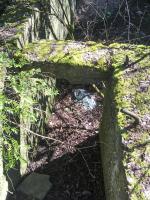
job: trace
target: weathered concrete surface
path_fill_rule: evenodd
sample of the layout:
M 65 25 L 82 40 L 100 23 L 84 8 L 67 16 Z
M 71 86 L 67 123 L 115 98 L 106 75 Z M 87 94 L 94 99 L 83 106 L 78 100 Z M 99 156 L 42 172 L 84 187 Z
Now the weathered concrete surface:
M 40 63 L 33 62 L 32 65 L 31 64 L 25 65 L 23 69 L 21 70 L 29 70 L 31 66 L 37 68 L 40 68 L 42 72 L 42 73 L 46 73 L 49 76 L 53 77 L 57 79 L 65 79 L 69 81 L 70 83 L 75 84 L 87 84 L 98 83 L 102 80 L 106 80 L 109 75 L 110 74 L 105 72 L 101 72 L 97 69 L 94 69 L 86 67 L 81 67 L 70 65 L 72 66 L 65 64 L 54 64 L 50 62 L 38 62 Z
M 39 200 L 43 200 L 47 193 L 51 188 L 52 187 L 52 183 L 50 181 L 50 177 L 49 175 L 34 173 L 33 173 L 26 177 L 25 180 L 18 186 L 17 191 L 17 199 L 20 200 L 27 200 L 25 199 L 32 200 L 34 199 Z
M 117 123 L 116 118 L 116 106 L 114 102 L 113 85 L 112 78 L 107 84 L 107 88 L 105 94 L 104 105 L 104 109 L 100 131 L 100 136 L 99 141 L 100 139 L 101 154 L 103 171 L 104 177 L 105 191 L 106 199 L 109 200 L 128 200 L 127 188 L 127 184 L 125 174 L 122 163 L 123 155 L 121 144 L 121 137 Z
M 147 159 L 150 155 L 149 140 L 150 120 L 150 109 L 149 105 L 150 99 L 150 47 L 142 45 L 116 44 L 112 44 L 108 47 L 114 48 L 114 54 L 112 57 L 112 66 L 114 70 L 111 77 L 107 83 L 107 88 L 105 96 L 103 118 L 100 134 L 101 152 L 103 167 L 106 199 L 124 199 L 139 200 L 137 199 L 148 200 L 149 198 L 149 187 L 147 183 L 150 181 L 149 175 L 150 171 L 149 166 L 149 159 Z M 136 115 L 139 119 L 139 124 L 135 124 L 133 118 L 127 114 L 120 112 L 124 108 Z M 147 155 L 142 159 L 140 157 L 144 155 Z M 139 173 L 136 173 L 137 169 Z
M 43 40 L 36 42 L 32 43 L 26 46 L 21 53 L 17 52 L 15 57 L 18 59 L 23 59 L 26 63 L 22 70 L 28 70 L 32 68 L 40 68 L 42 72 L 47 73 L 57 78 L 61 78 L 66 79 L 72 83 L 78 83 L 87 84 L 95 82 L 96 83 L 100 81 L 100 80 L 104 80 L 108 78 L 110 69 L 111 55 L 111 50 L 105 46 L 101 44 L 93 42 L 89 42 L 61 41 L 56 41 Z
M 120 44 L 112 44 L 111 47 L 117 46 L 118 53 L 114 55 L 112 65 L 115 69 L 112 77 L 113 79 L 113 96 L 115 108 L 116 130 L 116 135 L 121 136 L 120 146 L 122 144 L 123 155 L 121 161 L 123 165 L 127 181 L 127 188 L 129 196 L 129 199 L 134 200 L 148 200 L 150 192 L 149 184 L 150 180 L 150 168 L 149 163 L 150 151 L 150 147 L 149 143 L 150 139 L 150 105 L 149 107 L 150 101 L 150 47 L 142 45 Z M 134 113 L 139 119 L 139 124 L 134 124 L 134 119 L 130 116 L 126 114 L 120 110 L 125 109 Z
M 8 6 L 8 7 L 5 12 L 2 16 L 0 20 L 1 24 L 4 24 L 3 28 L 9 29 L 10 33 L 4 40 L 3 43 L 5 44 L 7 40 L 7 46 L 8 48 L 8 43 L 11 48 L 23 48 L 24 45 L 37 40 L 41 39 L 60 40 L 64 40 L 67 36 L 69 32 L 74 30 L 70 30 L 73 26 L 73 22 L 72 20 L 73 14 L 75 7 L 75 1 L 73 0 L 64 0 L 63 2 L 60 0 L 52 0 L 47 3 L 46 4 L 46 8 L 42 9 L 41 6 L 36 5 L 26 6 L 26 4 L 20 3 L 19 2 L 13 5 Z
M 41 39 L 60 40 L 64 40 L 67 36 L 72 37 L 73 35 L 73 18 L 74 18 L 73 14 L 75 10 L 75 8 L 76 0 L 50 0 L 44 12 L 41 12 L 40 19 L 41 23 L 41 27 L 40 38 Z

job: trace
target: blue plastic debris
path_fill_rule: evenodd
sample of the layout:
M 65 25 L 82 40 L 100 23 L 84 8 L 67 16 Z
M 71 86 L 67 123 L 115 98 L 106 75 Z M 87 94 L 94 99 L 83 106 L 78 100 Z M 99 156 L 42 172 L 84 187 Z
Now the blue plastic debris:
M 86 110 L 90 110 L 94 109 L 96 105 L 96 101 L 95 100 L 94 95 L 91 94 L 84 89 L 75 89 L 73 90 L 74 96 L 76 99 L 78 101 L 83 105 Z

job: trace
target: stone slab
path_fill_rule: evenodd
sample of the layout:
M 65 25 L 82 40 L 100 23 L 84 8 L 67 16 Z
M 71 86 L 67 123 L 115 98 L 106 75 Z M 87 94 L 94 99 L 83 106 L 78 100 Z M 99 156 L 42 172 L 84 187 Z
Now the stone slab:
M 35 200 L 43 200 L 50 189 L 51 189 L 52 185 L 52 184 L 49 179 L 50 179 L 50 177 L 49 175 L 34 173 L 32 173 L 19 185 L 17 189 L 17 192 L 20 198 L 22 194 L 22 197 L 26 196 L 26 199 Z

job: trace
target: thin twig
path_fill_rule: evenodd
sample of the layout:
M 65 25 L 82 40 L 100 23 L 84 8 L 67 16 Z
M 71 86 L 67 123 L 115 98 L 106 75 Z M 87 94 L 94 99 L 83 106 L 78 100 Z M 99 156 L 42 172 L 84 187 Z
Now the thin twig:
M 146 12 L 145 10 L 144 12 L 140 20 L 140 21 L 137 32 L 139 33 L 141 28 L 144 17 L 144 16 Z
M 128 4 L 128 1 L 126 0 L 126 4 L 128 16 L 128 21 L 129 19 L 128 26 L 128 41 L 130 41 L 130 31 L 131 23 L 130 25 L 131 20 L 130 16 L 130 12 Z
M 6 172 L 8 179 L 9 179 L 12 186 L 13 191 L 15 191 L 15 190 L 12 180 L 8 174 L 7 172 Z M 9 193 L 13 194 L 13 192 L 9 191 Z
M 125 114 L 130 116 L 130 117 L 134 118 L 135 122 L 133 123 L 138 124 L 140 124 L 140 120 L 141 121 L 139 117 L 140 116 L 138 116 L 134 113 L 130 111 L 129 111 L 126 109 L 121 109 L 120 111 Z
M 96 177 L 92 174 L 87 162 L 81 151 L 78 149 L 77 149 L 81 155 L 85 163 L 89 173 L 92 178 L 95 179 Z
M 119 6 L 118 10 L 116 14 L 116 15 L 111 23 L 110 27 L 109 28 L 110 31 L 117 18 L 120 13 L 120 10 L 123 5 L 124 1 L 125 0 L 123 0 Z
M 95 9 L 95 7 L 92 5 L 92 3 L 90 3 L 90 5 L 95 11 L 96 13 L 103 20 L 104 26 L 105 27 L 105 35 L 106 35 L 106 38 L 108 40 L 107 19 L 105 15 L 102 10 L 100 10 L 101 11 L 101 14 L 100 14 L 100 12 L 99 13 L 97 9 Z M 102 14 L 102 15 L 101 15 Z
M 10 122 L 20 128 L 22 128 L 28 132 L 36 136 L 41 138 L 55 141 L 63 144 L 64 142 L 61 141 L 54 138 L 48 137 L 49 136 L 44 136 L 32 131 L 27 128 L 26 128 L 23 126 L 19 124 L 12 121 L 10 121 Z

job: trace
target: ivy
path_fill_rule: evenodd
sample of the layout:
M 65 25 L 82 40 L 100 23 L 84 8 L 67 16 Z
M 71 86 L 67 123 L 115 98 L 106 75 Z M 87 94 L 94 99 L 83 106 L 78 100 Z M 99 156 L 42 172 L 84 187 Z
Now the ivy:
M 36 124 L 36 123 L 41 112 L 37 113 L 34 109 L 39 106 L 40 102 L 38 100 L 37 96 L 42 94 L 45 98 L 52 97 L 58 94 L 57 90 L 52 86 L 48 82 L 49 78 L 42 74 L 39 69 L 34 69 L 27 71 L 25 71 L 14 73 L 16 68 L 21 68 L 24 64 L 24 62 L 18 61 L 17 62 L 13 59 L 10 59 L 7 53 L 2 52 L 0 55 L 0 68 L 7 68 L 7 74 L 5 78 L 5 84 L 4 88 L 0 93 L 0 110 L 1 114 L 0 117 L 0 121 L 2 124 L 2 128 L 0 136 L 0 140 L 2 141 L 3 157 L 5 169 L 6 171 L 15 166 L 17 162 L 22 161 L 26 161 L 22 157 L 20 153 L 20 119 L 25 123 L 28 121 L 32 124 Z M 22 125 L 26 126 L 26 124 Z

